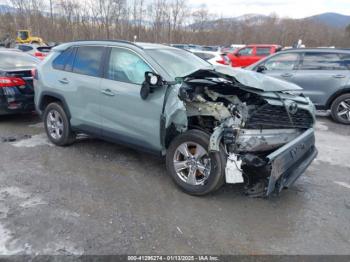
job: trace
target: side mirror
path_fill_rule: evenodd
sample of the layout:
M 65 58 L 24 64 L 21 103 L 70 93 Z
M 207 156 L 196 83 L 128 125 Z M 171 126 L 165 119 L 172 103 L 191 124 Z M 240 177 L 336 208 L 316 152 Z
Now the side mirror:
M 262 65 L 259 65 L 256 70 L 256 72 L 261 73 L 262 73 L 267 70 L 266 66 Z
M 155 88 L 160 87 L 163 85 L 163 81 L 160 75 L 158 75 L 152 72 L 145 72 L 145 80 L 142 84 L 141 90 L 140 91 L 140 95 L 143 100 L 147 99 L 148 95 L 153 92 Z

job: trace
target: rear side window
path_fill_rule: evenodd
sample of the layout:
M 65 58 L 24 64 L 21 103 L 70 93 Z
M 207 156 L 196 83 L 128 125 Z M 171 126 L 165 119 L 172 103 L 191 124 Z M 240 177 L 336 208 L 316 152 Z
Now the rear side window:
M 76 54 L 73 68 L 73 72 L 86 75 L 97 77 L 100 75 L 100 69 L 101 67 L 103 54 L 105 49 L 104 47 L 92 46 L 84 46 L 78 48 Z
M 348 68 L 346 69 L 350 69 L 350 54 L 340 54 L 341 59 L 343 64 Z
M 18 49 L 24 52 L 27 52 L 33 50 L 33 47 L 22 45 L 20 45 L 19 44 Z
M 64 51 L 55 59 L 54 60 L 52 64 L 53 68 L 59 70 L 64 70 L 71 71 L 74 58 L 74 54 L 75 48 L 70 48 Z
M 302 71 L 303 70 L 346 70 L 347 68 L 346 61 L 342 60 L 340 55 L 335 53 L 315 52 L 309 52 L 304 54 L 303 62 L 301 66 Z
M 270 55 L 270 47 L 257 47 L 256 50 L 256 55 L 259 56 L 266 56 Z

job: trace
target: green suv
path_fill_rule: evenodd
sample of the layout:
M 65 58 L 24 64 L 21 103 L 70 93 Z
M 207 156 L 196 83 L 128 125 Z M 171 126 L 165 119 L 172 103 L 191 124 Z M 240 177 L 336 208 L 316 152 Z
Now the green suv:
M 84 133 L 113 142 L 125 144 L 140 150 L 166 157 L 167 170 L 177 185 L 187 193 L 195 195 L 204 195 L 217 189 L 225 183 L 244 183 L 246 194 L 253 196 L 266 196 L 290 186 L 306 169 L 317 155 L 313 127 L 315 120 L 315 108 L 309 99 L 300 94 L 300 88 L 293 84 L 249 71 L 222 66 L 212 66 L 189 52 L 164 45 L 118 41 L 80 41 L 58 45 L 37 68 L 34 78 L 36 110 L 42 115 L 47 135 L 51 142 L 59 146 L 66 146 L 73 143 L 78 133 Z

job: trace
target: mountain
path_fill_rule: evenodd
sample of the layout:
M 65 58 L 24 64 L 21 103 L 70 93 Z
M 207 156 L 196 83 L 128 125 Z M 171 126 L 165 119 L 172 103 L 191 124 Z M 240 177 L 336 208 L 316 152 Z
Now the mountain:
M 10 13 L 14 13 L 16 10 L 16 8 L 6 5 L 1 5 L 0 3 L 0 14 Z
M 344 28 L 349 25 L 350 25 L 350 16 L 344 15 L 337 13 L 332 13 L 328 12 L 330 13 L 324 13 L 317 15 L 311 16 L 303 19 L 314 21 L 327 25 L 331 27 L 340 28 Z

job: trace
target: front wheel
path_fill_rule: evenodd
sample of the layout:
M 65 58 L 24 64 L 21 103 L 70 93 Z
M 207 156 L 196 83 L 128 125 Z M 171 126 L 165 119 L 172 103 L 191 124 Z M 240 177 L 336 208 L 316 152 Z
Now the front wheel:
M 350 94 L 344 94 L 335 99 L 331 106 L 331 113 L 332 117 L 335 121 L 340 123 L 349 125 L 350 123 Z
M 224 184 L 226 159 L 223 148 L 218 152 L 208 152 L 210 136 L 205 132 L 197 130 L 191 130 L 177 136 L 171 143 L 167 151 L 166 162 L 167 170 L 176 184 L 184 191 L 189 194 L 196 195 L 204 195 L 214 191 Z

